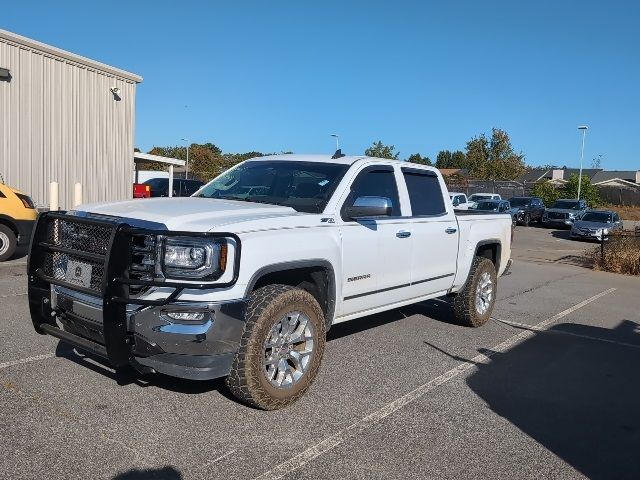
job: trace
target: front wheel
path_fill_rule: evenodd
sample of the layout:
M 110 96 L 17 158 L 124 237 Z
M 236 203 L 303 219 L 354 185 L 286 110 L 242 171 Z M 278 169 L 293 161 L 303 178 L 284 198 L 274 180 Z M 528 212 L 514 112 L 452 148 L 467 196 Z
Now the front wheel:
M 15 233 L 7 226 L 0 223 L 0 262 L 2 262 L 10 259 L 15 252 L 17 243 L 17 239 Z
M 321 361 L 326 340 L 326 331 L 324 315 L 316 299 L 309 293 L 301 289 L 285 285 L 268 285 L 253 292 L 249 299 L 245 327 L 239 348 L 227 380 L 227 385 L 234 396 L 246 404 L 265 410 L 274 410 L 290 405 L 303 395 L 316 377 Z
M 495 267 L 492 261 L 485 257 L 475 257 L 466 283 L 460 292 L 455 296 L 453 301 L 454 317 L 457 323 L 461 325 L 473 327 L 479 327 L 485 324 L 489 319 L 491 315 L 495 304 L 497 281 L 497 275 Z
M 526 213 L 524 216 L 523 223 L 523 225 L 528 227 L 530 224 L 531 219 L 530 214 Z

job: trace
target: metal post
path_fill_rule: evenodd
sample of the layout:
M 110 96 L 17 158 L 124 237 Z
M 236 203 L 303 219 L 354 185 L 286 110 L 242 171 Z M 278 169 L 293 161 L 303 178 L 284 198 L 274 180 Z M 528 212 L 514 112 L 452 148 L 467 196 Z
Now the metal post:
M 186 164 L 185 179 L 188 179 L 189 169 L 189 144 L 187 144 L 186 160 Z
M 168 197 L 172 197 L 173 195 L 173 179 L 174 169 L 173 165 L 169 165 L 169 174 Z
M 330 135 L 336 139 L 336 151 L 340 149 L 339 144 L 339 135 L 337 134 L 332 134 Z
M 184 141 L 186 144 L 186 164 L 185 175 L 185 179 L 188 179 L 189 167 L 189 149 L 190 143 L 189 139 L 185 138 L 181 138 L 181 141 Z
M 584 150 L 586 131 L 588 127 L 586 126 L 579 126 L 577 129 L 582 130 L 583 134 L 582 139 L 581 156 L 580 163 L 579 176 L 578 193 L 577 197 L 578 201 L 580 199 L 581 189 L 582 174 L 583 164 Z

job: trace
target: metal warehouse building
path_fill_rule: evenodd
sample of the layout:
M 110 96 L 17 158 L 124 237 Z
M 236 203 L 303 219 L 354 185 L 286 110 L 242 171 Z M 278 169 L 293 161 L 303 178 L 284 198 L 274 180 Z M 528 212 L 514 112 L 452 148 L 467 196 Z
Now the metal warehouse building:
M 74 183 L 81 182 L 84 202 L 91 202 L 131 198 L 132 192 L 136 85 L 143 79 L 139 76 L 0 29 L 0 173 L 8 185 L 21 190 L 30 195 L 38 205 L 49 205 L 49 182 L 58 182 L 60 207 L 65 210 L 72 207 Z

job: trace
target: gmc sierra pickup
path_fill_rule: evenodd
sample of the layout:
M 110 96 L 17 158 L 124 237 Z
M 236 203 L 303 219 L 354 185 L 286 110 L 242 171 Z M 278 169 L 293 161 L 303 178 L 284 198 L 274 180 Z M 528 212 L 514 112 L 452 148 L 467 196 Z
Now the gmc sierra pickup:
M 221 174 L 190 197 L 134 200 L 81 206 L 74 211 L 41 213 L 32 238 L 28 269 L 30 311 L 35 330 L 102 357 L 115 368 L 132 366 L 142 373 L 159 373 L 190 379 L 225 377 L 231 392 L 242 401 L 263 409 L 276 409 L 292 403 L 304 393 L 317 375 L 325 345 L 326 332 L 333 324 L 441 296 L 450 296 L 456 321 L 475 328 L 488 321 L 495 303 L 497 280 L 510 266 L 512 227 L 511 216 L 454 211 L 444 182 L 437 169 L 393 160 L 345 156 L 337 152 L 332 156 L 280 155 L 250 159 Z

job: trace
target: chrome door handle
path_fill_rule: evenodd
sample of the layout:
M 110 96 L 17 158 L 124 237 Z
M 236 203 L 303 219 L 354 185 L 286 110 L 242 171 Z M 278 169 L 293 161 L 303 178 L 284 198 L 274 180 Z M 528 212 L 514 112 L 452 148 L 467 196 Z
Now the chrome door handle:
M 444 231 L 448 234 L 451 234 L 456 233 L 457 229 L 453 227 L 449 227 Z
M 396 233 L 396 236 L 399 238 L 407 238 L 411 236 L 411 232 L 402 230 Z

